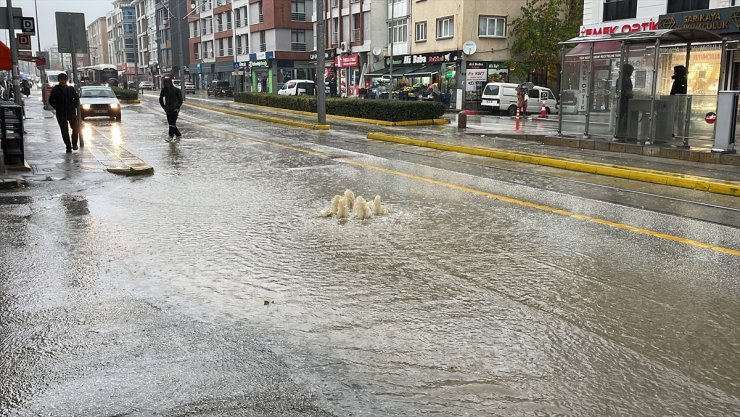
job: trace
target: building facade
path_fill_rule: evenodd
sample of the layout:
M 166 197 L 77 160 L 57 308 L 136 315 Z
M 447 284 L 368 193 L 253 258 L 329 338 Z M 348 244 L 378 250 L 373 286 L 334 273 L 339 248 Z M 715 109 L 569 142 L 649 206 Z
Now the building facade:
M 90 65 L 95 65 L 107 63 L 110 63 L 108 44 L 108 35 L 106 18 L 100 17 L 87 26 L 86 31 L 88 43 Z
M 138 63 L 137 58 L 137 49 L 136 44 L 137 40 L 136 27 L 136 9 L 132 4 L 133 0 L 114 0 L 113 5 L 114 9 L 107 14 L 106 21 L 108 36 L 108 50 L 110 63 L 116 65 L 123 81 L 129 81 L 135 77 L 135 69 Z

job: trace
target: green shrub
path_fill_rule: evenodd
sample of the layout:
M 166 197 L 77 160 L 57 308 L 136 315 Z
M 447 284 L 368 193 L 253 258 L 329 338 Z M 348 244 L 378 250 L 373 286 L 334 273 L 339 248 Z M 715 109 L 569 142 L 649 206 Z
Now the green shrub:
M 138 90 L 125 89 L 120 87 L 111 87 L 117 97 L 121 100 L 138 100 Z
M 326 98 L 326 113 L 328 114 L 394 122 L 418 120 L 427 120 L 437 118 L 444 114 L 444 106 L 437 102 L 415 101 L 379 100 L 367 100 L 351 98 Z M 266 93 L 256 93 L 243 92 L 235 94 L 234 98 L 236 102 L 301 111 L 316 112 L 316 98 L 312 96 L 282 96 Z

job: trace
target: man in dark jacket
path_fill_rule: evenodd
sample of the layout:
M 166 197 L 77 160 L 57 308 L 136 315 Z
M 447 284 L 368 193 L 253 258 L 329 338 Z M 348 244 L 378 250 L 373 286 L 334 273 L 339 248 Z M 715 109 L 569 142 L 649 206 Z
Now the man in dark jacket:
M 181 90 L 173 85 L 172 79 L 166 76 L 163 80 L 164 86 L 161 90 L 159 100 L 161 107 L 165 110 L 169 127 L 167 142 L 170 142 L 174 137 L 178 142 L 181 137 L 181 133 L 177 127 L 176 123 L 183 100 Z
M 59 84 L 53 87 L 49 96 L 49 104 L 56 110 L 56 117 L 61 130 L 62 137 L 66 147 L 66 152 L 70 153 L 74 150 L 78 150 L 79 126 L 77 111 L 79 104 L 79 96 L 73 87 L 68 85 L 68 77 L 66 73 L 59 73 L 58 78 Z M 70 141 L 69 127 L 72 127 L 72 136 Z

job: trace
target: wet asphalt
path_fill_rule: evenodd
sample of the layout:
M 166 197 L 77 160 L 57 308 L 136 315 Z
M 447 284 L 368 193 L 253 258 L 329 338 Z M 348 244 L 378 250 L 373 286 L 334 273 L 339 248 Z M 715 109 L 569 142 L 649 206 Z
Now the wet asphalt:
M 165 143 L 166 123 L 153 98 L 140 104 L 124 107 L 122 123 L 96 119 L 87 124 L 86 148 L 66 156 L 54 122 L 37 102 L 29 104 L 28 137 L 31 171 L 23 173 L 27 188 L 0 192 L 0 414 L 14 416 L 56 415 L 415 416 L 428 415 L 513 416 L 556 415 L 732 415 L 740 411 L 738 352 L 740 312 L 738 203 L 736 198 L 572 173 L 367 141 L 350 127 L 318 132 L 228 117 L 207 111 L 186 108 L 181 117 L 182 143 Z M 317 217 L 333 195 L 349 188 L 366 197 L 381 195 L 391 213 L 366 220 Z M 153 175 L 121 176 L 106 170 L 132 156 L 155 168 Z

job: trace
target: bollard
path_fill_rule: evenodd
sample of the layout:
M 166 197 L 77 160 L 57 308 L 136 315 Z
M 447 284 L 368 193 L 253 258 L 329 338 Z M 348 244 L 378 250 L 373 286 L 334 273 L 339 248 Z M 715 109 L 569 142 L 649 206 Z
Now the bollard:
M 546 118 L 548 117 L 547 112 L 546 106 L 544 101 L 543 101 L 541 106 L 540 117 L 542 118 Z
M 516 114 L 515 130 L 518 131 L 520 128 L 520 111 L 519 107 L 517 107 Z
M 458 129 L 465 129 L 467 126 L 467 114 L 464 110 L 458 113 L 457 123 L 458 121 Z

